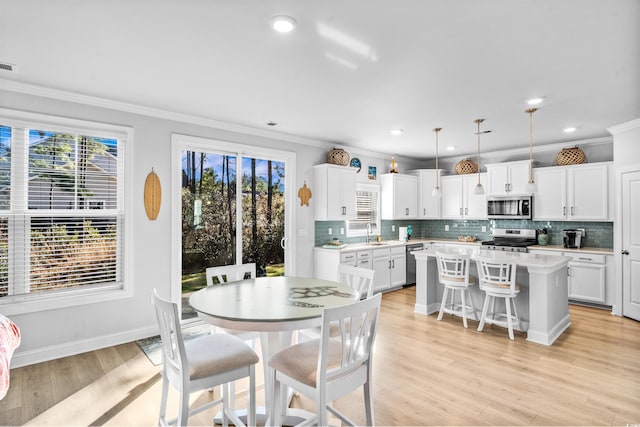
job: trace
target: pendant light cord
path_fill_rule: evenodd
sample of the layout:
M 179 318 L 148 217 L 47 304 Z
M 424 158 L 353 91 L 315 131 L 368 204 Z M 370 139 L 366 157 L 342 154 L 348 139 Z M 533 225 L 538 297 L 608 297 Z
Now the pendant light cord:
M 533 174 L 533 166 L 532 147 L 533 117 L 533 113 L 538 110 L 536 109 L 538 108 L 530 108 L 525 111 L 525 112 L 529 113 L 530 119 L 530 178 L 529 183 L 533 184 L 534 183 Z

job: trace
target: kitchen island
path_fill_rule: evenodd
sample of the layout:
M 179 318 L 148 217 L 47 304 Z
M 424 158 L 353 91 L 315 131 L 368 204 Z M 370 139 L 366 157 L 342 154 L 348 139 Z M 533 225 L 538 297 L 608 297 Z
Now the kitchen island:
M 481 250 L 478 246 L 470 246 L 466 248 L 441 248 L 437 251 L 458 253 L 463 252 L 469 253 L 473 261 L 478 254 L 501 259 L 507 258 L 515 259 L 518 266 L 517 281 L 521 286 L 521 292 L 515 300 L 522 323 L 522 330 L 527 332 L 527 340 L 549 346 L 570 326 L 568 303 L 568 289 L 566 268 L 571 258 L 564 256 Z M 443 286 L 439 284 L 435 249 L 428 249 L 414 253 L 416 260 L 416 301 L 414 312 L 422 314 L 431 314 L 439 310 Z M 477 285 L 471 288 L 471 296 L 474 304 L 479 314 L 484 296 Z M 471 262 L 471 275 L 477 276 L 475 262 Z

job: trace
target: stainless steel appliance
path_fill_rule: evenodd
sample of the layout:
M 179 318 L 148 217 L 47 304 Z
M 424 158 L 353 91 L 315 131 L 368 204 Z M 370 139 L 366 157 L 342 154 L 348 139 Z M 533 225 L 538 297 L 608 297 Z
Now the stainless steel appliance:
M 423 243 L 412 243 L 406 245 L 406 285 L 412 285 L 416 283 L 416 260 L 413 252 L 419 251 L 423 250 Z
M 581 248 L 584 246 L 585 230 L 583 229 L 566 229 L 562 231 L 563 235 L 563 242 L 565 248 Z
M 532 219 L 532 197 L 528 195 L 515 196 L 511 195 L 509 196 L 489 196 L 487 199 L 487 217 L 490 219 Z
M 482 249 L 507 251 L 516 252 L 528 252 L 527 247 L 533 245 L 537 244 L 536 229 L 503 229 L 497 228 L 493 230 L 493 240 L 482 242 Z

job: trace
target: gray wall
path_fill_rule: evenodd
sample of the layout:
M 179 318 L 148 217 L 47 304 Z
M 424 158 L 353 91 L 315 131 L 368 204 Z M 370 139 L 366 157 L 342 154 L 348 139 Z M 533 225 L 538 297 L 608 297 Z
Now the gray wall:
M 164 295 L 170 295 L 170 283 L 172 259 L 170 205 L 171 185 L 171 134 L 175 133 L 296 152 L 297 161 L 295 194 L 304 182 L 314 191 L 312 165 L 326 162 L 326 156 L 332 145 L 319 141 L 299 140 L 272 132 L 252 130 L 230 125 L 217 128 L 215 123 L 169 114 L 159 114 L 170 119 L 150 115 L 146 109 L 125 105 L 121 108 L 108 108 L 85 104 L 83 96 L 77 96 L 81 103 L 73 102 L 73 94 L 62 94 L 70 100 L 55 99 L 47 94 L 43 96 L 0 90 L 0 108 L 17 110 L 133 127 L 133 140 L 127 147 L 134 165 L 132 176 L 127 177 L 127 186 L 133 186 L 133 207 L 127 211 L 127 219 L 132 225 L 132 246 L 125 249 L 132 270 L 133 292 L 132 297 L 99 303 L 11 316 L 22 332 L 22 343 L 14 354 L 12 366 L 16 367 L 142 338 L 156 334 L 156 322 L 151 303 L 151 291 L 155 286 Z M 295 216 L 295 232 L 297 246 L 295 268 L 297 275 L 309 276 L 313 274 L 313 249 L 314 241 L 313 197 L 309 207 L 301 206 L 296 197 Z M 143 204 L 143 192 L 146 175 L 153 169 L 158 174 L 163 190 L 163 202 L 157 221 L 148 221 Z M 349 153 L 362 159 L 363 170 L 358 176 L 359 181 L 367 182 L 366 167 L 375 164 L 380 174 L 388 168 L 389 158 L 385 155 Z M 409 160 L 400 158 L 401 169 L 418 167 Z M 239 129 L 232 132 L 223 128 Z

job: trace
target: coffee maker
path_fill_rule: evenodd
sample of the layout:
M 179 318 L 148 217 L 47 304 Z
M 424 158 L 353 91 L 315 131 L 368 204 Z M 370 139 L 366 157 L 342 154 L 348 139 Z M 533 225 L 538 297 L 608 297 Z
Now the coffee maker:
M 585 229 L 566 229 L 562 231 L 563 235 L 563 242 L 565 248 L 580 248 L 584 246 L 585 233 Z

